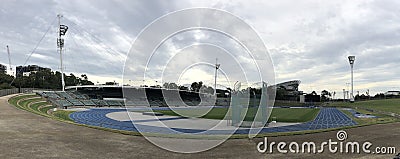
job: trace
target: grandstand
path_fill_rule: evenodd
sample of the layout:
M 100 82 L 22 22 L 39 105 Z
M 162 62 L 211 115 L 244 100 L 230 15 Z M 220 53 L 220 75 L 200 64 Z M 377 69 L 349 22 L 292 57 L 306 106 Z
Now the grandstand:
M 303 94 L 303 91 L 300 91 L 298 88 L 301 82 L 300 80 L 291 80 L 293 81 L 288 81 L 284 82 L 274 85 L 274 88 L 275 86 L 277 90 L 281 89 L 285 91 L 281 91 L 284 93 L 282 98 L 284 99 L 278 99 L 280 100 L 286 100 L 295 101 L 299 101 L 299 96 Z
M 57 107 L 66 109 L 73 106 L 76 107 L 84 107 L 86 106 L 90 107 L 94 107 L 115 106 L 120 107 L 124 106 L 124 102 L 119 100 L 108 100 L 92 99 L 88 96 L 75 91 L 68 91 L 64 92 L 60 91 L 44 91 L 42 92 L 37 92 L 35 93 L 41 96 L 41 97 L 46 98 L 47 101 L 53 104 L 53 105 Z
M 37 92 L 37 93 L 55 106 L 62 108 L 66 108 L 74 106 L 77 107 L 105 107 L 103 106 L 112 107 L 135 106 L 167 107 L 168 105 L 173 106 L 210 106 L 215 104 L 215 100 L 212 95 L 173 89 L 167 89 L 143 87 L 126 87 L 110 85 L 102 85 L 98 86 L 94 85 L 88 86 L 73 86 L 67 87 L 65 92 L 61 91 L 49 91 Z M 126 95 L 123 95 L 123 90 Z M 225 103 L 229 105 L 229 102 Z

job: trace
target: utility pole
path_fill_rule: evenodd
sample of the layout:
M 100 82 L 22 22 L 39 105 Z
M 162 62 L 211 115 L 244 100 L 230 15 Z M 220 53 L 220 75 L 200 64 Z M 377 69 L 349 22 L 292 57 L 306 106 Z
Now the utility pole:
M 64 45 L 64 39 L 62 39 L 62 36 L 64 36 L 68 29 L 69 28 L 65 25 L 61 25 L 61 18 L 64 17 L 60 14 L 57 15 L 58 19 L 59 33 L 58 35 L 60 36 L 57 38 L 57 45 L 59 49 L 60 59 L 60 65 L 61 75 L 62 91 L 65 91 L 65 87 L 64 74 L 63 62 L 62 57 L 63 59 L 62 52 Z
M 217 81 L 217 73 L 220 66 L 220 64 L 218 64 L 218 58 L 216 58 L 215 69 L 215 74 L 214 89 L 214 93 L 215 97 L 217 94 L 216 93 L 217 89 L 216 85 Z

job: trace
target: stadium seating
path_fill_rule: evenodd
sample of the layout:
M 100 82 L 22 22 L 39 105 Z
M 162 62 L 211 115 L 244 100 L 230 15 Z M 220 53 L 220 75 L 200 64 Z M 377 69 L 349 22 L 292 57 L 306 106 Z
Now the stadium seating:
M 62 99 L 57 99 L 59 100 L 54 100 L 54 104 L 60 107 L 68 107 L 73 106 L 73 104 L 66 100 Z
M 116 106 L 120 107 L 123 106 L 120 101 L 112 100 L 105 100 L 106 104 L 107 102 L 109 106 Z
M 97 105 L 95 106 L 101 107 L 105 106 L 109 106 L 107 102 L 103 100 L 96 99 L 92 99 L 92 101 Z
M 69 92 L 45 91 L 43 92 L 37 92 L 36 94 L 41 96 L 45 98 L 51 103 L 56 106 L 61 107 L 82 106 L 92 106 L 90 107 L 96 106 L 100 107 L 107 106 L 115 106 L 119 107 L 124 106 L 124 102 L 122 101 L 110 101 L 110 104 L 106 101 L 98 99 L 89 99 L 87 95 L 84 95 L 78 92 L 68 91 Z
M 84 106 L 84 105 L 80 100 L 76 99 L 66 99 L 75 106 Z
M 65 99 L 74 106 L 95 106 L 99 107 L 108 106 L 108 107 L 113 106 L 118 107 L 125 106 L 125 102 L 119 100 L 115 101 L 103 100 L 105 99 L 120 98 L 124 98 L 128 106 L 150 106 L 154 107 L 179 106 L 207 106 L 214 105 L 214 100 L 210 100 L 210 95 L 187 91 L 176 90 L 170 89 L 148 88 L 132 88 L 123 90 L 124 94 L 130 94 L 127 96 L 122 97 L 122 93 L 121 89 L 117 87 L 113 88 L 105 87 L 100 89 L 85 89 L 79 90 L 57 91 L 52 91 L 38 92 L 37 94 L 43 97 L 48 99 L 51 103 L 55 101 L 50 99 Z M 54 105 L 58 105 L 60 103 L 53 103 Z
M 95 102 L 91 100 L 81 100 L 82 103 L 86 106 L 96 106 Z
M 44 92 L 43 91 L 42 96 L 46 98 L 57 99 L 61 99 L 61 97 L 54 92 Z
M 72 96 L 65 92 L 56 92 L 56 94 L 65 99 L 73 99 L 73 97 L 70 97 Z

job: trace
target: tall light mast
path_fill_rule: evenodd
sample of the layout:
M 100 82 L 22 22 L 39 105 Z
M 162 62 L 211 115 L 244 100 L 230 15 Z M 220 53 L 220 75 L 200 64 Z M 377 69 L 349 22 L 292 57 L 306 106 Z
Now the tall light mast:
M 60 59 L 60 65 L 61 75 L 62 91 L 65 91 L 65 85 L 64 76 L 64 72 L 62 56 L 62 52 L 64 45 L 64 39 L 62 39 L 62 36 L 65 36 L 66 33 L 68 29 L 69 28 L 65 25 L 61 25 L 61 18 L 64 17 L 60 14 L 57 15 L 58 19 L 58 23 L 59 29 L 57 41 L 57 45 L 59 49 Z
M 217 90 L 216 86 L 217 78 L 217 73 L 220 66 L 220 64 L 218 64 L 218 59 L 216 59 L 215 70 L 215 74 L 214 89 L 214 95 L 217 96 L 216 92 Z
M 9 48 L 8 44 L 6 47 L 7 47 L 8 58 L 9 62 L 9 66 L 10 74 L 13 76 L 14 75 L 12 71 L 11 61 L 11 57 L 9 49 Z
M 353 67 L 355 59 L 355 56 L 348 56 L 349 61 L 351 68 L 351 93 L 350 102 L 354 102 L 354 93 L 353 84 L 354 86 L 353 81 Z

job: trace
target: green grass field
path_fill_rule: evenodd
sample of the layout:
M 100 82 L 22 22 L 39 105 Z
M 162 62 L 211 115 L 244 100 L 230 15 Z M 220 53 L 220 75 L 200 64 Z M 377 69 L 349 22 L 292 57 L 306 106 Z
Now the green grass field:
M 375 100 L 361 101 L 357 101 L 354 103 L 347 103 L 341 102 L 331 103 L 330 106 L 343 107 L 350 107 L 354 108 L 356 107 L 368 109 L 377 110 L 386 112 L 390 112 L 398 114 L 400 114 L 400 99 L 384 99 L 380 100 Z
M 304 122 L 312 120 L 315 118 L 319 111 L 319 109 L 304 108 L 300 109 L 278 108 L 276 108 L 272 110 L 269 121 L 274 120 L 278 121 L 279 122 Z M 228 117 L 229 115 L 228 108 L 214 108 L 211 110 L 205 115 L 200 118 L 215 119 L 223 119 L 228 112 Z M 257 109 L 253 108 L 249 108 L 245 116 L 244 120 L 246 121 L 250 121 L 254 120 L 254 116 L 256 115 Z M 166 115 L 179 116 L 181 116 L 180 115 L 171 110 L 157 110 L 157 112 L 160 112 Z M 182 114 L 190 114 L 190 112 L 194 114 L 196 114 L 197 109 L 188 109 L 186 110 L 179 110 L 182 111 L 187 111 Z
M 128 131 L 118 130 L 106 128 L 94 126 L 80 124 L 74 123 L 74 121 L 73 120 L 69 118 L 69 114 L 73 113 L 74 111 L 57 110 L 57 111 L 51 113 L 47 113 L 48 110 L 55 108 L 55 106 L 49 105 L 51 104 L 45 101 L 45 100 L 40 98 L 30 99 L 28 98 L 36 97 L 40 97 L 34 94 L 22 94 L 24 95 L 19 95 L 11 98 L 7 101 L 11 104 L 20 109 L 24 110 L 43 116 L 56 120 L 69 123 L 92 128 L 102 130 L 118 133 L 130 135 L 142 135 L 140 134 L 141 133 Z M 35 102 L 40 102 L 38 103 L 33 103 Z
M 55 112 L 52 113 L 54 114 L 48 114 L 47 111 L 56 107 L 50 105 L 50 103 L 46 102 L 44 99 L 40 98 L 35 98 L 33 97 L 38 97 L 38 96 L 33 94 L 29 94 L 27 95 L 22 95 L 10 98 L 9 102 L 17 107 L 21 109 L 23 109 L 36 114 L 48 117 L 56 117 L 59 119 L 69 121 L 73 121 L 69 118 L 69 114 L 74 112 L 73 111 L 69 111 L 59 110 Z M 17 102 L 20 100 L 19 104 Z M 34 98 L 33 99 L 28 99 L 30 98 Z
M 390 116 L 383 114 L 371 112 L 363 109 L 353 109 L 360 113 L 366 114 L 370 114 L 379 117 L 377 118 L 357 118 L 352 115 L 349 111 L 343 110 L 341 111 L 344 113 L 348 116 L 350 117 L 360 125 L 369 125 L 383 123 L 387 123 L 399 121 L 399 120 Z

